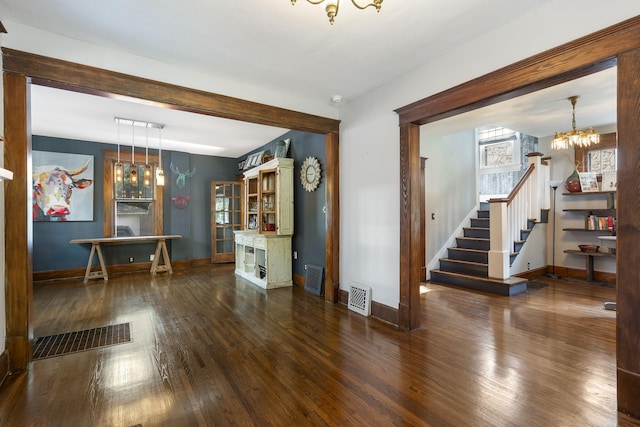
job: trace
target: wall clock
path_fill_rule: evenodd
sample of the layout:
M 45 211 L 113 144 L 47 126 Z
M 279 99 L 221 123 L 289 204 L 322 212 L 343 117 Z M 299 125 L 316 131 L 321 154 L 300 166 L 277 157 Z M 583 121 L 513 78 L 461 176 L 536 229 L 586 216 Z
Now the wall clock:
M 320 179 L 321 172 L 320 169 L 320 165 L 317 159 L 313 157 L 309 157 L 304 160 L 301 170 L 301 182 L 303 186 L 306 191 L 311 192 L 315 190 L 318 186 Z

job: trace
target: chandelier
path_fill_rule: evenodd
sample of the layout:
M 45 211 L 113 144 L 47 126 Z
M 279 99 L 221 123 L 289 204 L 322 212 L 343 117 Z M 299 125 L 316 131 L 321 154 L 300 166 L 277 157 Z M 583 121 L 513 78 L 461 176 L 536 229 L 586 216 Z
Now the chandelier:
M 325 10 L 329 19 L 331 25 L 333 25 L 335 17 L 337 16 L 339 10 L 340 0 L 326 0 L 326 5 Z M 376 8 L 377 12 L 379 12 L 381 8 L 381 4 L 383 0 L 374 0 L 370 3 L 365 5 L 361 5 L 355 0 L 351 0 L 354 6 L 362 10 L 368 7 L 372 6 Z M 325 0 L 306 0 L 312 4 L 321 4 L 325 2 Z M 296 0 L 291 0 L 292 5 L 295 5 Z
M 572 96 L 567 99 L 571 102 L 573 110 L 572 123 L 572 130 L 568 132 L 557 132 L 551 143 L 551 148 L 557 150 L 566 149 L 570 147 L 586 147 L 592 144 L 598 144 L 600 141 L 600 135 L 594 131 L 593 126 L 587 130 L 576 130 L 575 110 L 575 106 L 579 97 L 580 96 Z

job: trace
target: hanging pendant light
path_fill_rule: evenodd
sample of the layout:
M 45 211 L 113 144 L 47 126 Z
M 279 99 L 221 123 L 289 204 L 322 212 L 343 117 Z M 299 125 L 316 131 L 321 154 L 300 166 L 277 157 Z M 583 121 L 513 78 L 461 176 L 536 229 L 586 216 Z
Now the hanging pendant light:
M 120 123 L 121 122 L 117 121 L 118 125 L 118 134 L 117 157 L 117 161 L 115 165 L 114 166 L 114 179 L 116 183 L 122 183 L 123 181 L 123 166 L 121 162 L 120 161 Z
M 156 170 L 156 184 L 159 186 L 164 186 L 165 181 L 162 166 L 162 129 L 163 128 L 159 127 L 159 148 L 158 163 L 158 167 Z
M 132 146 L 131 155 L 130 176 L 130 183 L 132 184 L 136 184 L 138 183 L 138 179 L 137 168 L 135 164 L 134 153 L 135 140 L 134 129 L 135 127 L 133 123 L 132 125 Z
M 336 16 L 338 15 L 340 3 L 340 0 L 307 0 L 309 3 L 317 5 L 317 4 L 321 4 L 326 2 L 325 11 L 329 19 L 331 25 L 333 25 Z M 375 7 L 378 13 L 380 12 L 382 0 L 374 0 L 370 3 L 364 5 L 360 5 L 356 0 L 351 0 L 354 6 L 359 9 L 363 10 L 371 6 Z M 292 5 L 295 5 L 296 0 L 291 0 Z
M 151 185 L 152 169 L 150 163 L 149 165 L 148 156 L 148 125 L 146 128 L 146 138 L 145 159 L 145 163 L 143 181 L 145 187 L 149 187 Z
M 567 149 L 570 147 L 587 147 L 593 144 L 599 144 L 600 140 L 600 135 L 596 133 L 593 127 L 592 127 L 587 130 L 577 130 L 576 126 L 575 111 L 575 107 L 579 96 L 572 96 L 567 99 L 571 102 L 573 111 L 572 120 L 572 130 L 568 132 L 556 132 L 556 133 L 551 143 L 551 148 L 556 150 Z

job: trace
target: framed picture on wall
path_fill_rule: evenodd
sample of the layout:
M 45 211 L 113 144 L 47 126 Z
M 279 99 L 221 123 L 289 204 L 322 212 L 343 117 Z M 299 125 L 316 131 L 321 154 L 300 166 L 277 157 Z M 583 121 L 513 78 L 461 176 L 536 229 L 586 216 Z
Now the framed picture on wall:
M 93 190 L 94 172 L 94 155 L 88 155 L 51 152 L 34 150 L 32 153 L 33 169 L 32 177 L 33 181 L 33 220 L 47 222 L 82 221 L 93 221 L 94 194 Z
M 579 172 L 580 181 L 582 192 L 595 192 L 599 191 L 597 179 L 597 172 Z

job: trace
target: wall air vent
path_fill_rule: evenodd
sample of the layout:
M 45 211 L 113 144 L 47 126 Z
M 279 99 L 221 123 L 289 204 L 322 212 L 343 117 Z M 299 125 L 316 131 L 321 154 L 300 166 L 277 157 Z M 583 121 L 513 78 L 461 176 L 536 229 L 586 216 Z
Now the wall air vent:
M 357 283 L 353 283 L 350 287 L 349 293 L 348 304 L 349 309 L 365 316 L 369 316 L 371 309 L 371 287 Z
M 306 271 L 305 284 L 304 289 L 306 291 L 319 296 L 323 295 L 324 288 L 323 285 L 323 268 L 318 266 L 308 264 L 306 267 Z

